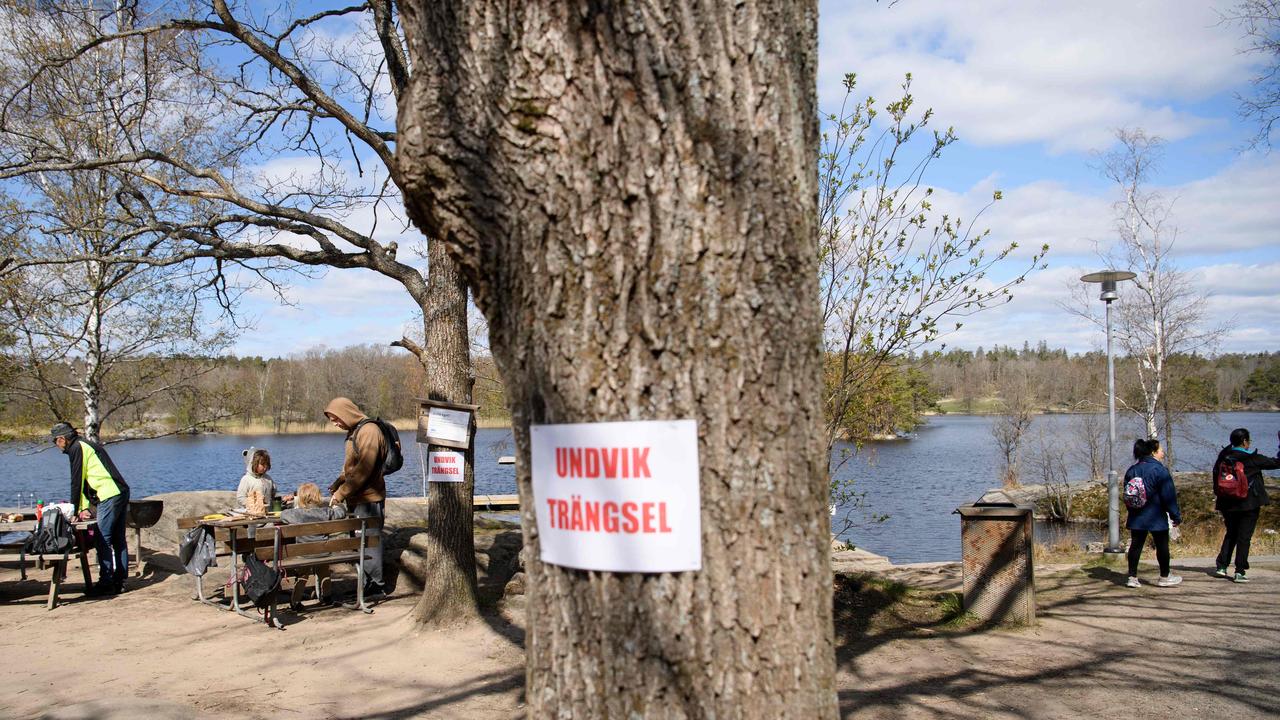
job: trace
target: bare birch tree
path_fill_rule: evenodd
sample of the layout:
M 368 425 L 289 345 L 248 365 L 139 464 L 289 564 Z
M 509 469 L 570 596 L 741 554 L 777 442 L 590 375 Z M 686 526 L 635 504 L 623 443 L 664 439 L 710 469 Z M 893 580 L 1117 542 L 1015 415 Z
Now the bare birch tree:
M 1001 413 L 997 416 L 991 428 L 991 434 L 1000 453 L 1001 463 L 1001 481 L 1003 486 L 1007 488 L 1017 487 L 1020 483 L 1022 472 L 1022 452 L 1026 435 L 1032 424 L 1035 404 L 1035 395 L 1025 376 L 1017 376 L 1009 380 L 1001 390 Z
M 201 283 L 185 267 L 159 268 L 99 261 L 79 261 L 63 265 L 28 267 L 9 282 L 0 299 L 0 318 L 18 337 L 13 357 L 16 376 L 2 394 L 40 401 L 57 420 L 66 420 L 82 428 L 86 437 L 97 442 L 104 427 L 112 421 L 117 439 L 127 430 L 130 438 L 151 437 L 189 431 L 222 416 L 217 396 L 206 393 L 196 381 L 215 367 L 212 361 L 232 337 L 225 329 L 209 328 L 202 314 Z M 160 422 L 141 411 L 163 397 L 172 400 L 182 397 L 199 411 L 196 415 Z M 79 418 L 75 417 L 69 398 L 78 398 Z M 96 239 L 79 236 L 71 240 L 91 243 Z M 69 249 L 66 242 L 58 242 L 59 249 Z
M 162 261 L 159 244 L 136 234 L 130 206 L 136 203 L 164 206 L 168 199 L 130 184 L 129 179 L 103 167 L 80 173 L 50 171 L 25 173 L 8 183 L 7 221 L 14 243 L 0 307 L 0 318 L 20 339 L 16 360 L 20 373 L 9 393 L 43 401 L 53 418 L 72 421 L 94 441 L 109 418 L 136 430 L 143 422 L 140 413 L 125 417 L 161 396 L 198 395 L 196 380 L 213 366 L 189 358 L 216 356 L 231 336 L 225 328 L 210 327 L 202 312 L 204 299 L 217 294 L 228 306 L 235 300 L 233 287 L 209 288 L 201 271 L 186 266 L 112 261 L 109 257 L 126 253 Z M 6 51 L 0 83 L 7 98 L 24 82 L 27 105 L 8 108 L 3 156 L 8 160 L 51 152 L 78 157 L 97 157 L 128 150 L 133 137 L 146 137 L 154 142 L 179 145 L 190 137 L 191 127 L 173 123 L 143 128 L 150 102 L 164 103 L 145 89 L 167 84 L 174 44 L 156 41 L 145 60 L 129 47 L 90 49 L 76 67 L 53 67 L 35 79 L 24 73 L 39 57 L 72 51 L 92 35 L 85 29 L 106 21 L 116 30 L 127 27 L 129 16 L 83 17 L 85 23 L 69 25 L 6 7 L 0 19 L 4 26 Z M 200 412 L 174 426 L 146 429 L 142 434 L 151 436 L 188 429 L 210 416 Z M 79 398 L 80 418 L 69 416 L 68 397 Z
M 1170 387 L 1170 358 L 1179 353 L 1189 353 L 1214 348 L 1222 330 L 1205 322 L 1206 289 L 1197 287 L 1192 277 L 1178 268 L 1172 252 L 1179 231 L 1172 221 L 1172 203 L 1148 185 L 1161 157 L 1163 141 L 1138 129 L 1121 129 L 1116 132 L 1119 148 L 1102 156 L 1101 173 L 1115 184 L 1122 197 L 1113 205 L 1119 242 L 1106 259 L 1109 265 L 1137 273 L 1133 281 L 1120 284 L 1121 298 L 1116 304 L 1116 337 L 1124 353 L 1133 360 L 1141 403 L 1132 409 L 1142 418 L 1148 438 L 1162 438 L 1168 455 L 1173 456 L 1171 433 L 1178 415 L 1162 411 L 1169 406 L 1161 400 Z
M 301 12 L 292 4 L 202 0 L 181 4 L 134 2 L 117 5 L 90 0 L 53 0 L 35 5 L 9 0 L 2 5 L 14 31 L 31 37 L 32 56 L 19 65 L 27 76 L 14 78 L 0 116 L 0 144 L 5 146 L 0 179 L 54 172 L 86 172 L 107 169 L 133 186 L 176 201 L 157 206 L 130 193 L 119 200 L 133 216 L 135 236 L 166 245 L 163 257 L 124 252 L 97 259 L 162 265 L 205 261 L 215 287 L 234 279 L 233 272 L 251 272 L 273 283 L 272 265 L 371 270 L 397 281 L 421 310 L 424 344 L 406 335 L 392 343 L 414 354 L 426 368 L 429 398 L 469 404 L 473 381 L 469 355 L 466 284 L 442 245 L 428 237 L 401 252 L 398 244 L 408 230 L 399 199 L 405 176 L 396 157 L 395 107 L 409 84 L 411 69 L 395 5 L 389 0 L 375 0 L 343 7 Z M 35 103 L 32 92 L 48 72 L 82 72 L 100 50 L 152 59 L 158 47 L 173 47 L 166 83 L 118 87 L 118 103 L 144 113 L 128 144 L 105 153 L 77 154 L 30 137 L 14 114 L 53 124 L 64 121 L 65 112 Z M 425 552 L 429 574 L 417 615 L 423 623 L 447 623 L 474 618 L 478 613 L 472 527 L 473 453 L 467 450 L 464 483 L 432 484 L 427 508 L 431 520 Z M 181 145 L 157 142 L 151 130 L 176 125 L 193 129 Z M 74 38 L 70 48 L 42 46 L 39 36 Z M 188 104 L 162 101 L 177 94 Z

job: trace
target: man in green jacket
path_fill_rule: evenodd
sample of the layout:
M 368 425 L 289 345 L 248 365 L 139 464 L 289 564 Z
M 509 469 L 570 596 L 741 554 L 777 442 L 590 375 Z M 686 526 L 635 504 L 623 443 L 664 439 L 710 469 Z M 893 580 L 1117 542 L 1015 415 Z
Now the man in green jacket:
M 128 558 L 125 523 L 130 494 L 129 487 L 102 446 L 80 437 L 74 428 L 66 423 L 57 423 L 51 431 L 55 444 L 70 459 L 70 499 L 78 514 L 84 517 L 92 505 L 97 507 L 96 551 L 99 567 L 99 580 L 88 592 L 92 595 L 113 595 L 122 592 L 124 581 L 128 574 Z

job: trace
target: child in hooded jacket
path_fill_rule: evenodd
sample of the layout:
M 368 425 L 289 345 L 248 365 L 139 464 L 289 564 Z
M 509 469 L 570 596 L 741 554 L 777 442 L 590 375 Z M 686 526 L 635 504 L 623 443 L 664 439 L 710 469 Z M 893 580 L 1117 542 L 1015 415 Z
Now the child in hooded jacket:
M 251 448 L 244 453 L 246 458 L 246 468 L 238 486 L 236 495 L 238 507 L 245 507 L 249 492 L 255 490 L 259 492 L 268 510 L 276 496 L 274 481 L 267 472 L 271 467 L 271 461 L 269 453 L 264 449 L 257 449 Z

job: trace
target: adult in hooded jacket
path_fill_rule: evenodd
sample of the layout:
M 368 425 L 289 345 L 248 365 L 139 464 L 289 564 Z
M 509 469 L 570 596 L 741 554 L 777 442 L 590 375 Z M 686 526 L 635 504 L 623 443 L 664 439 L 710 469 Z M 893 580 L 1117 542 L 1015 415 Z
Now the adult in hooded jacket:
M 1236 498 L 1219 495 L 1214 506 L 1222 514 L 1225 527 L 1224 537 L 1216 563 L 1216 577 L 1231 577 L 1228 572 L 1234 551 L 1236 571 L 1234 577 L 1235 582 L 1248 582 L 1247 571 L 1249 567 L 1248 557 L 1252 538 L 1259 516 L 1261 507 L 1270 503 L 1262 471 L 1280 468 L 1280 459 L 1261 455 L 1251 447 L 1250 432 L 1245 428 L 1237 428 L 1231 432 L 1229 439 L 1230 444 L 1221 450 L 1214 464 L 1214 474 L 1223 462 L 1243 464 L 1250 491 L 1245 498 Z
M 333 424 L 346 432 L 344 463 L 342 472 L 330 487 L 331 505 L 344 505 L 353 517 L 384 518 L 385 500 L 385 482 L 382 468 L 388 452 L 386 439 L 376 422 L 360 422 L 369 419 L 353 401 L 344 397 L 336 397 L 325 407 L 324 414 Z M 367 536 L 379 538 L 377 546 L 368 549 L 370 556 L 363 561 L 366 582 L 364 591 L 365 597 L 384 593 L 382 566 L 381 528 L 368 530 Z

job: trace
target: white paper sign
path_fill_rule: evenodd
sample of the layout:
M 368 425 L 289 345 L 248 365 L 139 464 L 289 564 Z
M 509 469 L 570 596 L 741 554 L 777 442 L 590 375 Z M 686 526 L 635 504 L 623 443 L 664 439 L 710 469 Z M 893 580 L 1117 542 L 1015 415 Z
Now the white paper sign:
M 464 410 L 457 410 L 435 407 L 430 407 L 429 412 L 427 433 L 429 437 L 463 444 L 464 447 L 467 443 L 470 420 L 470 413 Z
M 700 491 L 696 420 L 675 420 L 531 426 L 531 475 L 542 561 L 572 568 L 621 572 L 675 572 L 701 569 Z
M 463 482 L 465 457 L 463 453 L 451 451 L 435 451 L 428 453 L 429 470 L 428 477 L 429 482 Z

